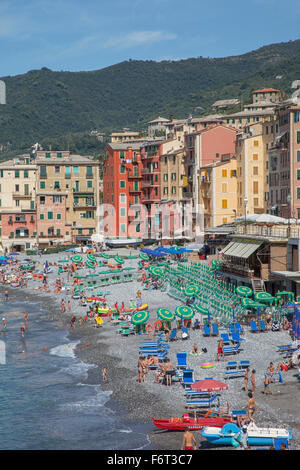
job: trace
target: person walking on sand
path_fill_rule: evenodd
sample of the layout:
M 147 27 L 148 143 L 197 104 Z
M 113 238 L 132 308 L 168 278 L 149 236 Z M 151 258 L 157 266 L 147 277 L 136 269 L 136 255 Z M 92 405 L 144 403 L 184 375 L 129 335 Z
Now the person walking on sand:
M 223 338 L 220 338 L 218 342 L 217 357 L 216 361 L 218 362 L 219 361 L 219 357 L 222 356 L 224 361 L 225 361 L 224 351 L 223 346 Z
M 25 312 L 24 315 L 24 320 L 25 328 L 27 331 L 28 327 L 28 312 Z
M 71 328 L 75 328 L 76 318 L 73 314 L 70 319 L 70 326 Z
M 65 313 L 66 309 L 65 307 L 65 303 L 64 299 L 62 299 L 61 304 L 61 312 L 64 313 Z
M 186 427 L 185 430 L 183 437 L 182 443 L 181 450 L 195 450 L 196 448 L 196 440 L 193 434 L 189 429 L 190 428 Z
M 265 395 L 269 393 L 273 395 L 273 393 L 270 389 L 269 387 L 271 382 L 270 376 L 268 372 L 265 374 L 264 387 L 264 393 Z
M 71 313 L 71 302 L 72 301 L 68 300 L 68 312 Z
M 9 299 L 8 294 L 8 290 L 5 290 L 4 297 L 5 295 L 5 301 L 8 301 Z
M 253 369 L 251 375 L 251 390 L 252 394 L 254 394 L 256 390 L 255 377 L 255 373 L 256 373 L 255 369 Z
M 106 383 L 107 381 L 107 367 L 105 367 L 107 366 L 103 367 L 102 375 L 102 379 L 103 383 Z
M 247 406 L 248 410 L 248 416 L 249 420 L 255 423 L 254 419 L 253 418 L 254 412 L 259 410 L 258 409 L 255 400 L 253 397 L 252 392 L 249 392 L 248 395 L 249 398 Z
M 245 371 L 244 382 L 244 389 L 247 393 L 248 391 L 248 383 L 249 371 L 249 367 L 247 367 Z

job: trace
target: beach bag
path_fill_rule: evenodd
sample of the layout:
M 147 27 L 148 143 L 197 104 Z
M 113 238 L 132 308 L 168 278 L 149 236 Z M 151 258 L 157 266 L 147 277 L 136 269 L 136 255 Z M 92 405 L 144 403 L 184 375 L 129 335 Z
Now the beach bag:
M 234 435 L 231 439 L 231 444 L 234 448 L 238 448 L 240 445 L 240 436 L 239 434 L 236 438 Z

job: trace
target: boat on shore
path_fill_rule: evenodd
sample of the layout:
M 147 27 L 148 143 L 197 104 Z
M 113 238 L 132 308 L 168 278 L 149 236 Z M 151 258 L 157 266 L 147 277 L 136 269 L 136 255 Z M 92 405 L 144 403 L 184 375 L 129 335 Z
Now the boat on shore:
M 157 428 L 162 429 L 178 431 L 184 431 L 186 427 L 194 431 L 198 430 L 202 430 L 206 426 L 212 426 L 215 428 L 222 428 L 226 423 L 230 423 L 234 420 L 231 414 L 226 412 L 208 410 L 206 409 L 202 409 L 204 410 L 199 410 L 195 413 L 184 413 L 182 417 L 173 417 L 164 419 L 160 419 L 152 418 L 153 423 Z
M 250 423 L 247 427 L 248 437 L 248 446 L 272 446 L 274 443 L 274 439 L 280 439 L 291 440 L 292 436 L 291 431 L 283 428 L 279 428 L 257 427 L 254 423 Z M 205 426 L 201 434 L 208 442 L 218 446 L 228 446 L 232 445 L 232 439 L 241 429 L 234 423 L 227 423 L 222 428 L 214 426 Z

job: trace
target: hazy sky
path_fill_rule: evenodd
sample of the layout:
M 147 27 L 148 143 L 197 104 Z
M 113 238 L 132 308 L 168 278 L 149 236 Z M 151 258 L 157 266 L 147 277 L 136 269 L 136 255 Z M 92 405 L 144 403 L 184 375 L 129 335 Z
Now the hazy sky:
M 99 69 L 128 59 L 155 60 L 172 60 L 200 56 L 221 57 L 245 53 L 268 44 L 298 39 L 300 35 L 300 0 L 216 0 L 212 1 L 194 0 L 0 0 L 0 76 L 15 75 L 45 66 L 53 70 L 63 70 L 74 71 Z

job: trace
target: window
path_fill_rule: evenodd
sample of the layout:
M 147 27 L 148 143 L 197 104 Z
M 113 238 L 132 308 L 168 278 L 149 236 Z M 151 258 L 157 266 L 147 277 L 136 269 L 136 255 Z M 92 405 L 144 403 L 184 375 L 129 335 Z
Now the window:
M 299 180 L 300 178 L 300 169 L 297 169 L 297 180 Z
M 253 167 L 253 175 L 258 175 L 258 167 L 254 166 L 256 167 Z
M 225 183 L 226 184 L 222 184 L 222 193 L 226 193 L 227 191 L 227 184 Z
M 120 180 L 120 188 L 122 188 L 122 189 L 126 187 L 126 181 L 124 180 Z
M 258 183 L 259 182 L 255 181 L 253 183 L 253 194 L 258 194 Z
M 120 195 L 120 203 L 126 203 L 126 194 L 122 193 Z
M 40 220 L 44 220 L 44 215 L 42 212 L 40 215 Z
M 120 229 L 121 233 L 125 233 L 126 231 L 126 224 L 120 224 Z
M 46 155 L 45 153 L 46 158 L 50 158 L 51 157 L 51 153 L 50 152 L 46 152 Z
M 126 169 L 125 165 L 120 165 L 120 172 L 121 174 L 125 174 Z
M 227 222 L 227 218 L 223 218 L 222 221 L 223 224 L 226 224 Z
M 259 203 L 259 199 L 258 198 L 254 198 L 253 201 L 254 207 L 258 207 Z
M 227 177 L 227 171 L 228 170 L 224 169 L 222 171 L 222 177 L 225 178 Z
M 74 175 L 78 175 L 79 173 L 79 167 L 77 166 L 73 166 L 73 173 Z
M 167 182 L 168 180 L 168 175 L 166 172 L 163 176 L 163 181 Z
M 45 165 L 41 165 L 40 168 L 40 177 L 47 177 L 47 169 Z
M 45 181 L 41 181 L 40 184 L 40 189 L 45 189 Z
M 19 185 L 15 185 L 15 192 L 19 192 Z
M 254 140 L 253 145 L 255 146 L 259 146 L 259 142 L 256 140 Z
M 29 195 L 29 186 L 30 185 L 26 184 L 24 186 L 24 193 L 25 195 Z
M 61 220 L 61 214 L 59 213 L 57 213 L 57 220 Z
M 300 187 L 298 187 L 297 190 L 297 199 L 300 199 Z
M 62 196 L 60 195 L 54 195 L 53 198 L 53 202 L 54 204 L 61 203 L 62 201 Z
M 253 160 L 258 160 L 258 154 L 253 154 Z
M 121 208 L 120 211 L 120 215 L 121 217 L 125 217 L 126 215 L 126 209 L 125 208 Z
M 20 173 L 19 170 L 15 170 L 15 178 L 19 178 L 20 177 Z
M 60 236 L 61 234 L 61 230 L 59 229 L 57 229 L 57 236 Z
M 297 162 L 300 162 L 300 150 L 297 150 Z
M 171 176 L 171 180 L 174 181 L 176 180 L 176 173 L 172 173 Z
M 54 189 L 60 189 L 60 185 L 59 181 L 55 181 L 54 184 Z
M 53 218 L 53 212 L 48 212 L 48 220 L 52 220 Z
M 168 187 L 164 187 L 163 190 L 163 194 L 166 195 L 168 194 Z
M 28 170 L 24 170 L 24 178 L 28 178 L 29 176 Z
M 60 166 L 55 166 L 55 174 L 61 173 L 60 172 Z
M 60 152 L 57 153 L 57 158 L 62 158 L 62 153 Z
M 176 186 L 172 186 L 171 191 L 172 194 L 176 194 Z
M 70 178 L 71 176 L 71 167 L 69 166 L 65 166 L 65 178 Z
M 139 190 L 139 184 L 136 180 L 134 183 L 134 190 L 137 191 Z
M 15 201 L 15 206 L 18 207 L 20 206 L 20 201 L 18 200 Z
M 90 180 L 87 181 L 87 186 L 88 188 L 92 188 L 92 181 Z
M 219 153 L 216 153 L 216 158 L 219 158 Z
M 300 131 L 297 131 L 297 143 L 300 143 Z
M 227 209 L 227 200 L 222 200 L 222 209 Z

